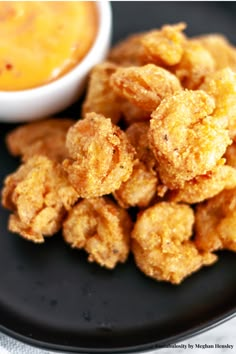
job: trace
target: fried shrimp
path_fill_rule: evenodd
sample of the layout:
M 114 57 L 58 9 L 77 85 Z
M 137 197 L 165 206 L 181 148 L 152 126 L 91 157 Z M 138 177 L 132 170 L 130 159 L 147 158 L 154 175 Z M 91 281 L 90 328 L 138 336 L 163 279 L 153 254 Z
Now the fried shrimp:
M 194 215 L 192 209 L 187 205 L 168 202 L 161 202 L 147 209 L 139 215 L 131 235 L 132 239 L 132 248 L 137 266 L 148 276 L 161 281 L 167 281 L 173 284 L 177 284 L 181 283 L 183 279 L 199 269 L 205 265 L 210 265 L 216 261 L 217 257 L 207 252 L 199 252 L 191 238 L 194 219 Z
M 153 153 L 149 145 L 149 139 L 148 135 L 150 124 L 149 126 L 149 122 L 136 122 L 129 126 L 126 131 L 126 134 L 131 144 L 133 145 L 135 149 L 137 154 L 136 153 L 137 158 L 147 166 L 149 170 L 153 170 L 154 172 L 156 165 L 156 161 Z
M 181 90 L 181 86 L 177 77 L 164 69 L 153 64 L 148 64 L 140 67 L 119 68 L 111 77 L 110 82 L 115 92 L 122 97 L 124 97 L 141 109 L 148 112 L 153 112 L 160 103 L 165 97 L 171 95 L 175 92 Z
M 136 122 L 129 126 L 126 132 L 127 137 L 135 149 L 136 151 L 136 159 L 134 164 L 133 171 L 129 179 L 121 184 L 120 188 L 113 193 L 114 197 L 122 207 L 127 208 L 131 206 L 137 206 L 141 208 L 148 206 L 157 193 L 157 188 L 159 180 L 156 171 L 156 163 L 155 158 L 149 146 L 149 141 L 148 136 L 149 126 L 149 122 Z
M 117 264 L 119 262 L 124 263 L 128 257 L 130 246 L 130 235 L 132 224 L 129 214 L 106 197 L 99 197 L 97 198 L 85 199 L 81 201 L 72 208 L 63 224 L 63 236 L 66 242 L 74 248 L 85 249 L 89 255 L 88 260 L 91 262 L 96 262 L 100 265 L 109 269 L 113 269 Z
M 162 66 L 170 66 L 175 65 L 179 63 L 182 57 L 183 53 L 183 44 L 186 39 L 183 31 L 186 27 L 186 23 L 181 23 L 174 25 L 167 25 L 163 26 L 160 30 L 153 30 L 142 36 L 141 42 L 144 47 L 145 53 L 147 57 L 146 61 Z
M 207 35 L 204 35 L 197 37 L 196 36 L 196 40 L 200 42 L 204 47 L 205 49 L 209 51 L 215 62 L 215 66 L 216 70 L 219 70 L 224 68 L 229 67 L 234 71 L 236 71 L 236 48 L 230 44 L 230 43 L 223 35 L 217 34 L 211 34 Z
M 117 124 L 122 117 L 128 125 L 135 121 L 141 121 L 145 120 L 150 119 L 150 115 L 116 93 L 110 84 L 110 78 L 112 74 L 116 72 L 118 66 L 111 62 L 104 62 L 104 63 L 96 65 L 93 69 L 90 75 L 89 80 L 86 97 L 82 107 L 82 116 L 85 117 L 87 113 L 91 112 L 95 112 L 103 115 L 108 118 L 110 118 L 113 124 Z
M 171 70 L 179 79 L 181 83 L 184 88 L 193 89 L 198 89 L 204 80 L 209 74 L 215 70 L 215 64 L 213 59 L 211 55 L 199 42 L 187 40 L 183 47 L 183 54 L 181 59 L 179 63 Z
M 75 122 L 71 119 L 58 119 L 49 119 L 31 123 L 21 126 L 15 129 L 8 134 L 6 140 L 7 146 L 11 154 L 15 156 L 22 156 L 23 161 L 25 161 L 34 155 L 42 155 L 46 156 L 55 161 L 60 162 L 67 157 L 67 151 L 65 145 L 66 135 L 68 130 Z
M 144 47 L 146 57 L 146 63 L 153 63 L 161 66 L 169 70 L 177 76 L 184 87 L 190 89 L 197 89 L 207 75 L 215 70 L 215 62 L 210 52 L 202 45 L 200 41 L 194 40 L 190 40 L 184 35 L 183 31 L 186 27 L 186 23 L 180 23 L 175 25 L 165 25 L 159 30 L 153 30 L 144 35 L 141 39 L 141 42 Z
M 198 248 L 204 251 L 215 251 L 223 249 L 231 250 L 236 252 L 236 188 L 229 190 L 225 190 L 211 199 L 209 199 L 204 202 L 197 205 L 196 211 L 195 234 L 195 241 Z
M 122 183 L 119 189 L 114 192 L 113 194 L 115 198 L 121 207 L 126 208 L 133 206 L 137 206 L 141 208 L 147 207 L 156 195 L 157 193 L 158 178 L 156 173 L 148 168 L 145 164 L 138 160 L 136 160 L 134 164 L 133 171 L 130 177 L 127 181 Z
M 109 84 L 110 76 L 116 71 L 117 67 L 115 64 L 109 62 L 105 62 L 95 66 L 92 71 L 90 75 L 86 97 L 82 109 L 82 113 L 83 117 L 90 112 L 95 112 L 104 116 L 111 119 L 114 124 L 118 123 L 121 116 L 121 107 L 120 109 L 121 102 L 121 98 L 117 95 Z
M 204 175 L 200 175 L 193 179 L 189 181 L 185 182 L 183 189 L 174 190 L 169 192 L 168 200 L 178 202 L 182 202 L 192 204 L 201 202 L 206 199 L 211 198 L 225 189 L 231 189 L 236 187 L 236 169 L 230 166 L 219 164 L 210 171 Z
M 236 137 L 236 73 L 229 68 L 225 68 L 208 75 L 201 87 L 201 89 L 205 91 L 215 99 L 216 107 L 213 115 L 217 118 L 224 119 L 228 122 L 229 134 L 232 139 Z
M 67 136 L 66 144 L 69 152 L 69 158 L 63 161 L 63 166 L 71 183 L 77 191 L 80 197 L 88 198 L 105 195 L 111 193 L 120 187 L 121 183 L 127 180 L 130 176 L 132 172 L 134 159 L 135 150 L 129 142 L 125 133 L 119 127 L 112 124 L 111 120 L 95 113 L 88 113 L 84 119 L 79 121 L 69 129 Z
M 113 73 L 115 73 L 118 67 L 120 67 L 115 64 L 109 61 L 96 65 L 93 69 L 90 74 L 87 91 L 86 95 L 85 100 L 82 106 L 82 116 L 85 117 L 87 113 L 91 112 L 95 112 L 103 115 L 108 118 L 110 118 L 113 124 L 117 124 L 122 117 L 128 125 L 135 121 L 141 121 L 150 119 L 150 114 L 142 110 L 136 106 L 126 99 L 120 96 L 115 92 L 110 83 L 110 78 Z
M 151 146 L 158 163 L 158 170 L 161 180 L 165 184 L 171 189 L 183 188 L 185 182 L 195 178 L 196 176 L 205 174 L 215 166 L 225 152 L 226 148 L 231 142 L 229 136 L 225 117 L 217 117 L 213 116 L 215 106 L 214 99 L 204 92 L 200 90 L 194 91 L 185 90 L 176 93 L 164 99 L 158 108 L 153 112 L 151 116 L 149 137 Z
M 2 202 L 3 206 L 12 211 L 9 221 L 9 230 L 18 234 L 27 239 L 36 243 L 40 243 L 44 242 L 44 236 L 51 236 L 57 232 L 61 227 L 63 218 L 65 214 L 77 200 L 78 196 L 76 192 L 66 179 L 65 174 L 60 165 L 44 156 L 34 156 L 28 160 L 25 164 L 21 165 L 17 171 L 6 178 L 2 194 Z
M 123 121 L 124 122 L 126 127 L 127 127 L 136 122 L 146 122 L 150 120 L 150 113 L 145 111 L 129 101 L 127 99 L 123 98 L 123 100 L 121 103 L 120 110 L 121 108 Z
M 144 49 L 141 43 L 141 40 L 144 34 L 145 33 L 138 33 L 140 34 L 136 34 L 132 35 L 125 39 L 121 41 L 112 48 L 108 56 L 108 60 L 117 64 L 121 66 L 134 66 L 132 65 L 138 66 L 143 64 L 143 59 Z

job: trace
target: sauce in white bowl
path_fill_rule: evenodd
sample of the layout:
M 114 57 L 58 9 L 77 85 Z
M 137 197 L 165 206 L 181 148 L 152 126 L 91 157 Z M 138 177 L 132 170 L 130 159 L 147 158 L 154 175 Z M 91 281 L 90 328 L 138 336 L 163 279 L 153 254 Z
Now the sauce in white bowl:
M 0 79 L 0 120 L 7 122 L 20 122 L 33 120 L 51 115 L 64 109 L 75 101 L 79 97 L 83 90 L 86 78 L 88 73 L 94 65 L 103 60 L 107 53 L 110 43 L 111 36 L 112 16 L 110 3 L 107 1 L 100 1 L 96 2 L 91 2 L 89 6 L 93 5 L 96 10 L 90 17 L 96 14 L 94 32 L 89 26 L 90 30 L 88 31 L 84 27 L 85 38 L 87 41 L 87 48 L 83 45 L 83 51 L 76 57 L 72 56 L 72 60 L 67 60 L 68 66 L 58 71 L 58 76 L 48 80 L 48 83 L 39 84 L 35 81 L 35 87 L 27 88 L 27 82 L 25 83 L 26 88 L 19 89 L 16 84 L 12 91 L 8 88 L 2 89 Z M 94 34 L 94 40 L 91 46 L 89 42 Z M 7 70 L 13 70 L 11 62 Z M 35 71 L 40 71 L 40 68 L 35 68 Z M 34 81 L 30 79 L 31 86 Z M 36 79 L 40 76 L 35 75 Z M 75 57 L 77 62 L 75 65 Z

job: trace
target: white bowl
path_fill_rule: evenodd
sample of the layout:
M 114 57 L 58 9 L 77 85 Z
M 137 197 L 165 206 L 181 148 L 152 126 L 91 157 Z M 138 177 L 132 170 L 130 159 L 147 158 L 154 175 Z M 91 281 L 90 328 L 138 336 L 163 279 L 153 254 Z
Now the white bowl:
M 99 23 L 97 36 L 91 49 L 80 63 L 63 76 L 48 84 L 35 88 L 17 91 L 0 91 L 0 121 L 9 122 L 24 122 L 46 117 L 56 113 L 64 109 L 77 100 L 83 91 L 86 78 L 89 72 L 93 66 L 102 61 L 105 57 L 109 48 L 110 44 L 112 28 L 112 13 L 111 6 L 109 1 L 97 1 L 96 4 L 98 9 Z

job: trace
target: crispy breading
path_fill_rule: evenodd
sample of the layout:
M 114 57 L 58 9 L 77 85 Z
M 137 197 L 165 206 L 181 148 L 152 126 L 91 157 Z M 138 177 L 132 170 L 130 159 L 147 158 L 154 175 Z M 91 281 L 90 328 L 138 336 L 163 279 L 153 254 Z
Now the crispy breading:
M 215 66 L 216 70 L 219 70 L 224 68 L 229 67 L 233 70 L 236 71 L 236 49 L 227 39 L 227 38 L 220 34 L 207 34 L 209 35 L 204 35 L 196 37 L 195 36 L 195 40 L 200 42 L 204 47 L 206 49 L 209 51 L 215 62 Z
M 48 157 L 53 160 L 60 162 L 67 157 L 67 151 L 65 145 L 66 135 L 69 128 L 74 124 L 74 120 L 70 119 L 60 118 L 51 118 L 22 125 L 18 127 L 12 131 L 7 135 L 6 140 L 7 146 L 11 154 L 15 156 L 21 156 L 24 161 L 35 155 L 44 155 Z
M 149 139 L 148 135 L 150 126 L 149 122 L 136 122 L 129 126 L 126 130 L 126 134 L 130 142 L 134 147 L 136 151 L 137 155 L 136 153 L 137 158 L 147 166 L 149 170 L 155 170 L 156 166 L 156 161 L 153 153 L 149 145 Z
M 129 66 L 133 65 L 138 66 L 143 64 L 143 60 L 144 50 L 143 46 L 141 43 L 142 36 L 146 33 L 141 33 L 135 34 L 129 36 L 112 47 L 111 51 L 108 55 L 108 60 L 113 62 L 121 66 Z
M 122 112 L 122 117 L 126 127 L 127 127 L 136 122 L 146 122 L 150 120 L 150 113 L 145 111 L 126 99 L 124 97 L 123 99 L 120 97 L 122 99 L 120 108 Z
M 190 180 L 211 170 L 218 162 L 231 142 L 227 128 L 228 124 L 224 116 L 214 117 L 215 104 L 214 99 L 203 91 L 199 90 L 194 91 L 186 90 L 175 93 L 173 96 L 167 97 L 151 115 L 149 138 L 153 151 L 158 163 L 158 170 L 162 182 L 172 189 L 182 188 L 185 182 Z
M 219 194 L 197 205 L 196 209 L 195 236 L 195 241 L 198 248 L 204 251 L 214 251 L 224 249 L 230 250 L 236 252 L 236 188 L 228 190 L 224 190 Z
M 122 183 L 120 187 L 113 194 L 119 205 L 124 208 L 128 208 L 132 206 L 137 206 L 141 208 L 147 207 L 157 194 L 157 190 L 158 180 L 157 174 L 152 170 L 148 169 L 146 165 L 137 159 L 134 164 L 133 171 L 131 175 L 127 181 Z
M 63 218 L 67 212 L 78 198 L 78 194 L 68 181 L 60 165 L 44 156 L 33 156 L 14 173 L 10 174 L 5 180 L 2 192 L 2 203 L 4 207 L 9 209 L 14 213 L 10 215 L 9 224 L 9 230 L 18 234 L 27 239 L 36 243 L 40 243 L 44 242 L 44 237 L 54 235 L 61 227 Z
M 86 96 L 82 106 L 82 115 L 84 118 L 86 114 L 90 112 L 95 112 L 103 115 L 107 118 L 110 118 L 114 124 L 118 123 L 121 116 L 121 107 L 120 107 L 122 99 L 116 94 L 109 83 L 110 77 L 116 70 L 118 66 L 110 62 L 103 62 L 103 63 L 96 65 L 93 69 L 90 74 L 87 90 Z
M 166 67 L 166 66 L 170 66 L 175 65 L 179 63 L 182 57 L 184 48 L 183 49 L 183 45 L 186 39 L 185 34 L 184 36 L 183 31 L 186 27 L 186 23 L 180 23 L 173 25 L 165 25 L 159 30 L 152 30 L 142 36 L 141 42 L 144 47 L 147 62 Z
M 216 195 L 225 189 L 231 189 L 236 187 L 236 169 L 230 166 L 224 165 L 224 159 L 222 159 L 222 163 L 220 163 L 210 171 L 204 175 L 200 175 L 189 181 L 185 182 L 183 188 L 175 190 L 170 191 L 168 195 L 168 200 L 178 202 L 182 202 L 192 204 L 201 202 Z
M 135 149 L 136 151 L 136 159 L 134 164 L 133 171 L 129 179 L 121 184 L 120 188 L 113 193 L 114 197 L 122 207 L 127 208 L 131 206 L 137 206 L 141 208 L 147 207 L 157 194 L 157 190 L 159 182 L 158 176 L 156 170 L 156 160 L 149 146 L 149 141 L 148 136 L 149 126 L 149 122 L 137 122 L 132 124 L 127 128 L 126 133 L 128 139 Z
M 70 211 L 63 225 L 63 236 L 66 242 L 70 244 L 73 248 L 85 249 L 89 255 L 88 260 L 91 262 L 96 262 L 100 265 L 109 269 L 113 269 L 117 264 L 119 262 L 124 263 L 128 256 L 130 248 L 130 234 L 132 226 L 132 223 L 128 213 L 106 197 L 97 197 L 99 198 L 84 199 L 74 206 Z
M 121 183 L 127 180 L 130 176 L 132 172 L 134 159 L 135 150 L 128 140 L 125 133 L 117 126 L 112 124 L 111 120 L 101 115 L 94 113 L 88 113 L 84 119 L 79 121 L 69 129 L 67 136 L 66 144 L 69 152 L 69 158 L 63 161 L 63 166 L 68 175 L 69 180 L 77 191 L 80 197 L 87 198 L 100 196 L 111 193 L 120 187 Z
M 153 63 L 169 70 L 178 77 L 184 88 L 193 89 L 197 89 L 207 75 L 215 70 L 216 65 L 214 59 L 211 54 L 200 41 L 187 38 L 183 31 L 186 27 L 186 23 L 180 23 L 175 25 L 165 25 L 159 30 L 151 30 L 141 37 L 141 41 L 146 55 L 144 62 L 147 63 Z
M 215 63 L 211 55 L 199 42 L 189 40 L 184 43 L 183 48 L 183 54 L 181 59 L 179 63 L 175 67 L 170 69 L 178 78 L 184 88 L 193 89 L 198 89 L 204 80 L 210 73 L 215 71 Z
M 135 121 L 141 121 L 145 120 L 150 119 L 150 115 L 136 106 L 126 99 L 120 96 L 115 92 L 110 83 L 110 78 L 112 74 L 116 72 L 116 70 L 120 67 L 111 62 L 106 61 L 100 64 L 96 65 L 90 73 L 86 96 L 82 106 L 82 117 L 85 117 L 87 113 L 91 112 L 95 112 L 103 115 L 107 118 L 111 119 L 112 123 L 117 124 L 122 117 L 125 121 L 128 125 Z
M 168 71 L 160 67 L 153 64 L 149 64 L 138 67 L 133 66 L 125 68 L 118 68 L 115 73 L 111 75 L 110 82 L 112 87 L 117 94 L 129 100 L 138 107 L 147 112 L 151 112 L 156 109 L 163 99 L 177 91 L 181 90 L 181 86 L 179 81 L 176 77 Z
M 167 281 L 176 284 L 182 283 L 183 279 L 199 269 L 205 265 L 210 265 L 216 261 L 217 257 L 209 252 L 199 252 L 191 238 L 194 219 L 194 214 L 192 209 L 187 205 L 168 202 L 161 202 L 141 212 L 138 217 L 131 235 L 133 241 L 132 248 L 137 266 L 148 276 L 160 281 Z
M 225 119 L 227 125 L 228 122 L 229 134 L 233 140 L 236 136 L 236 73 L 229 68 L 225 68 L 208 75 L 204 82 L 201 86 L 201 89 L 205 91 L 210 95 L 214 97 L 216 106 L 215 108 L 214 115 L 217 119 Z

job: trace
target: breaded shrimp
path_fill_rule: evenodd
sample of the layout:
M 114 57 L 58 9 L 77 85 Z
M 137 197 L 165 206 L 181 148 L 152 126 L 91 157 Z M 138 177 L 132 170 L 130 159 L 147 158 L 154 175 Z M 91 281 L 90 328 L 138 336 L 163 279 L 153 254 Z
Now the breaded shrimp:
M 169 192 L 168 200 L 178 202 L 182 202 L 192 204 L 201 202 L 206 199 L 211 198 L 225 189 L 231 189 L 236 187 L 236 169 L 230 166 L 224 165 L 224 159 L 221 163 L 220 163 L 210 171 L 204 175 L 200 175 L 193 179 L 189 181 L 185 182 L 183 188 L 175 190 Z
M 120 97 L 121 101 L 120 107 L 122 114 L 123 122 L 125 123 L 125 127 L 127 127 L 136 122 L 146 122 L 150 120 L 150 113 L 145 111 L 134 104 L 128 100 Z
M 153 63 L 164 67 L 169 66 L 175 65 L 179 63 L 182 57 L 183 53 L 183 43 L 185 42 L 186 38 L 182 31 L 186 28 L 186 23 L 180 23 L 173 25 L 165 25 L 159 30 L 152 30 L 142 36 L 141 42 L 144 47 L 145 53 L 147 57 L 146 59 L 149 63 Z
M 164 69 L 153 64 L 147 64 L 146 66 L 122 68 L 117 69 L 115 73 L 111 75 L 110 83 L 116 93 L 122 97 L 124 97 L 141 109 L 148 112 L 155 110 L 164 98 L 182 89 L 179 81 L 176 76 Z
M 165 25 L 159 30 L 153 30 L 149 32 L 141 38 L 141 42 L 144 47 L 146 58 L 146 63 L 153 63 L 161 66 L 169 70 L 177 76 L 184 87 L 190 89 L 197 89 L 207 75 L 215 70 L 215 62 L 210 52 L 202 45 L 200 41 L 188 39 L 184 34 L 183 31 L 186 27 L 186 23 L 181 23 L 174 25 Z
M 103 115 L 107 118 L 111 119 L 112 123 L 117 124 L 122 117 L 128 125 L 135 121 L 141 121 L 150 119 L 150 114 L 142 110 L 136 106 L 126 99 L 120 96 L 115 92 L 110 83 L 110 78 L 112 74 L 116 72 L 116 70 L 120 67 L 111 62 L 106 61 L 106 62 L 96 65 L 93 69 L 90 74 L 86 97 L 82 107 L 82 116 L 85 117 L 87 113 L 91 112 L 95 112 Z
M 118 66 L 110 62 L 104 62 L 104 63 L 96 65 L 93 69 L 90 74 L 86 97 L 82 107 L 82 115 L 84 118 L 86 114 L 90 112 L 95 112 L 104 116 L 111 119 L 114 124 L 118 122 L 121 116 L 121 99 L 114 91 L 109 83 L 110 77 L 116 70 Z
M 155 170 L 156 165 L 156 161 L 153 153 L 149 145 L 149 139 L 148 135 L 150 126 L 149 122 L 136 122 L 129 126 L 125 131 L 128 138 L 130 142 L 134 147 L 136 151 L 136 157 L 147 166 L 149 170 Z
M 204 82 L 201 86 L 201 89 L 205 91 L 210 95 L 214 97 L 216 106 L 215 108 L 214 115 L 217 118 L 224 119 L 228 122 L 229 134 L 233 140 L 236 136 L 236 73 L 229 68 L 225 68 L 208 75 Z
M 195 241 L 198 248 L 203 251 L 215 251 L 223 249 L 231 250 L 236 252 L 236 188 L 228 190 L 225 190 L 211 199 L 209 199 L 204 202 L 197 205 L 195 219 L 196 217 L 195 228 Z
M 134 66 L 132 65 L 138 66 L 143 64 L 143 59 L 144 49 L 142 43 L 141 45 L 141 40 L 143 36 L 145 33 L 140 33 L 129 36 L 123 40 L 118 43 L 113 47 L 108 55 L 108 60 L 115 63 L 116 64 L 122 66 Z
M 164 99 L 158 108 L 153 112 L 151 116 L 149 137 L 151 146 L 158 163 L 158 170 L 162 182 L 172 189 L 182 188 L 185 182 L 190 180 L 199 175 L 205 174 L 215 166 L 225 152 L 226 148 L 231 142 L 227 127 L 227 122 L 224 117 L 217 117 L 213 116 L 215 108 L 214 99 L 203 91 L 199 90 L 195 91 L 185 90 L 176 93 Z
M 207 35 L 203 35 L 198 37 L 195 37 L 195 40 L 200 42 L 204 47 L 206 49 L 209 51 L 215 62 L 215 66 L 216 70 L 219 70 L 224 68 L 229 67 L 234 71 L 236 71 L 236 48 L 232 45 L 230 43 L 223 35 L 217 34 L 211 34 Z
M 119 188 L 122 182 L 126 181 L 130 176 L 132 172 L 134 159 L 135 150 L 129 142 L 125 133 L 119 127 L 112 124 L 110 119 L 95 113 L 88 113 L 84 119 L 79 121 L 69 129 L 67 136 L 66 145 L 68 149 L 70 157 L 63 161 L 63 166 L 71 183 L 77 191 L 80 197 L 89 198 L 108 194 Z
M 183 53 L 182 57 L 180 61 L 174 68 L 170 69 L 178 78 L 184 88 L 193 89 L 198 89 L 204 80 L 210 73 L 215 71 L 215 63 L 211 55 L 199 42 L 189 40 L 184 43 L 183 49 Z
M 194 215 L 192 210 L 188 205 L 163 202 L 161 202 L 147 209 L 139 215 L 131 235 L 132 239 L 132 248 L 137 266 L 147 275 L 157 280 L 170 282 L 173 284 L 179 284 L 185 278 L 205 265 L 210 265 L 216 261 L 216 256 L 207 252 L 199 252 L 194 244 L 190 239 L 192 235 L 192 229 L 194 221 Z
M 157 192 L 158 179 L 157 175 L 154 171 L 149 169 L 145 164 L 138 160 L 136 160 L 134 164 L 133 171 L 131 175 L 127 181 L 122 183 L 118 190 L 116 190 L 113 194 L 115 198 L 121 207 L 126 208 L 137 206 L 141 208 L 147 207 L 154 198 L 156 196 Z
M 9 230 L 18 234 L 27 239 L 36 243 L 40 243 L 44 242 L 44 236 L 51 236 L 57 232 L 61 227 L 63 219 L 66 213 L 77 200 L 78 196 L 75 190 L 68 181 L 60 165 L 44 156 L 32 156 L 25 164 L 21 165 L 17 171 L 8 176 L 5 180 L 4 187 L 2 191 L 2 203 L 4 207 L 9 209 L 14 212 L 10 215 L 9 224 Z
M 113 269 L 117 264 L 119 262 L 124 263 L 128 257 L 130 246 L 130 234 L 132 226 L 132 223 L 128 213 L 106 197 L 99 197 L 97 198 L 85 199 L 81 201 L 71 209 L 63 225 L 63 236 L 66 242 L 70 244 L 73 248 L 85 249 L 89 255 L 88 260 L 91 262 L 96 262 L 100 265 L 109 269 Z
M 46 156 L 55 161 L 60 162 L 67 157 L 67 151 L 65 145 L 66 135 L 69 128 L 74 124 L 74 120 L 70 119 L 58 118 L 59 119 L 53 118 L 27 124 L 20 126 L 12 131 L 7 135 L 6 140 L 7 146 L 11 154 L 15 156 L 22 156 L 23 161 L 25 161 L 31 157 L 35 155 L 42 155 Z
M 130 142 L 134 147 L 136 151 L 136 159 L 134 165 L 133 171 L 129 179 L 121 184 L 120 188 L 113 193 L 114 197 L 122 207 L 127 208 L 131 206 L 137 206 L 141 208 L 147 207 L 156 195 L 159 180 L 157 175 L 155 158 L 149 146 L 149 141 L 148 136 L 149 126 L 149 122 L 136 122 L 129 126 L 126 132 L 126 134 Z

